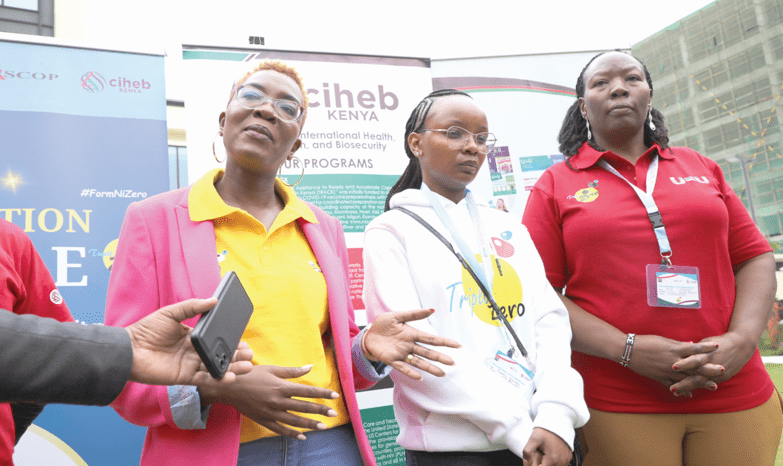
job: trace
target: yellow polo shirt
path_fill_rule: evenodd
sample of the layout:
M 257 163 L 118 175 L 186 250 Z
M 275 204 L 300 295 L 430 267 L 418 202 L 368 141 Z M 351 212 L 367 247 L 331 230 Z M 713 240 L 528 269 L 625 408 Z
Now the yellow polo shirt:
M 189 194 L 189 211 L 191 221 L 212 221 L 215 227 L 218 259 L 222 276 L 231 269 L 238 275 L 254 306 L 254 311 L 242 339 L 248 343 L 254 352 L 253 364 L 298 367 L 313 363 L 311 372 L 293 382 L 328 388 L 340 394 L 337 400 L 315 400 L 334 409 L 339 415 L 334 418 L 305 414 L 301 416 L 320 420 L 330 428 L 351 422 L 344 402 L 333 350 L 327 333 L 330 329 L 326 283 L 315 257 L 297 220 L 301 218 L 317 224 L 316 216 L 309 207 L 296 196 L 293 189 L 275 180 L 275 190 L 284 202 L 285 206 L 267 231 L 262 223 L 243 210 L 225 204 L 215 189 L 214 183 L 222 178 L 224 170 L 214 169 L 194 183 Z M 245 442 L 277 435 L 243 416 L 240 442 Z

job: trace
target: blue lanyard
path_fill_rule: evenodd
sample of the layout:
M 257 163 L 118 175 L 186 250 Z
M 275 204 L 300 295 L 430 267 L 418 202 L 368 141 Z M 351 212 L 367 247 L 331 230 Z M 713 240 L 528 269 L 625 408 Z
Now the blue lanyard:
M 643 204 L 646 210 L 654 230 L 662 259 L 662 265 L 671 265 L 670 258 L 672 254 L 671 248 L 669 242 L 659 210 L 652 196 L 656 182 L 659 164 L 659 156 L 656 154 L 648 169 L 646 180 L 646 191 L 641 190 L 635 184 L 631 183 L 614 168 L 603 159 L 598 160 L 599 165 L 606 170 L 623 180 L 632 187 Z
M 470 190 L 467 190 L 466 200 L 467 206 L 472 223 L 476 231 L 476 235 L 480 252 L 482 257 L 482 265 L 478 263 L 474 254 L 465 241 L 454 224 L 437 196 L 427 187 L 425 183 L 422 183 L 421 190 L 428 199 L 436 214 L 455 242 L 462 255 L 488 290 L 492 293 L 492 283 L 494 273 L 492 269 L 490 253 L 489 248 L 474 198 Z
M 425 194 L 439 219 L 450 234 L 460 251 L 462 256 L 489 293 L 493 293 L 492 285 L 494 272 L 492 268 L 492 260 L 489 252 L 492 248 L 486 240 L 487 236 L 484 230 L 473 195 L 470 191 L 466 189 L 466 203 L 472 223 L 476 231 L 476 235 L 482 257 L 482 268 L 477 262 L 474 254 L 462 237 L 435 193 L 428 188 L 424 182 L 419 189 Z M 528 353 L 524 346 L 515 334 L 513 336 L 509 333 L 514 331 L 506 320 L 507 328 L 501 325 L 505 339 L 509 344 L 513 345 L 512 339 L 517 342 L 518 350 L 528 360 Z M 501 274 L 499 262 L 496 263 Z

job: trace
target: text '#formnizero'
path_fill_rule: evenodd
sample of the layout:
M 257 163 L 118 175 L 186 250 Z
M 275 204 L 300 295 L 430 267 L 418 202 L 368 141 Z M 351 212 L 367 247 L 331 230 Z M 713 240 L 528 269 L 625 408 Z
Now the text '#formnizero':
M 94 189 L 88 189 L 86 188 L 81 191 L 81 197 L 111 198 L 147 198 L 147 192 L 136 192 L 132 190 L 121 190 L 105 191 L 101 191 Z

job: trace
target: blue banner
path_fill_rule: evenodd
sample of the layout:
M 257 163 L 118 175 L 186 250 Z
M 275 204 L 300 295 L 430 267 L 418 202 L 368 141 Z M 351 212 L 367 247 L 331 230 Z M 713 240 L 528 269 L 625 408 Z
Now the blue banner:
M 163 56 L 0 41 L 0 187 L 0 217 L 25 229 L 47 265 L 75 319 L 88 324 L 103 323 L 108 281 L 117 239 L 127 205 L 168 189 L 166 107 Z M 138 464 L 145 430 L 123 421 L 112 409 L 49 405 L 17 447 L 16 461 L 29 464 L 124 465 Z

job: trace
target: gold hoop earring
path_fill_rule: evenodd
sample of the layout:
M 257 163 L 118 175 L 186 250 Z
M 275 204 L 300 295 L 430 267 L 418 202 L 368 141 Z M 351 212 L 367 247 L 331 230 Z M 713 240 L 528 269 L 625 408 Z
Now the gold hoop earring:
M 285 185 L 289 187 L 294 187 L 296 186 L 302 181 L 305 170 L 304 168 L 304 164 L 302 164 L 302 172 L 299 178 L 296 183 L 293 184 L 289 184 L 282 180 L 282 164 L 279 168 L 277 178 Z M 297 161 L 293 163 L 296 165 L 298 164 L 302 161 L 295 156 L 291 157 Z
M 220 135 L 220 132 L 218 131 L 213 138 L 212 146 L 212 150 L 213 156 L 217 163 L 222 163 L 226 160 L 219 160 L 216 154 L 216 140 L 218 135 Z

